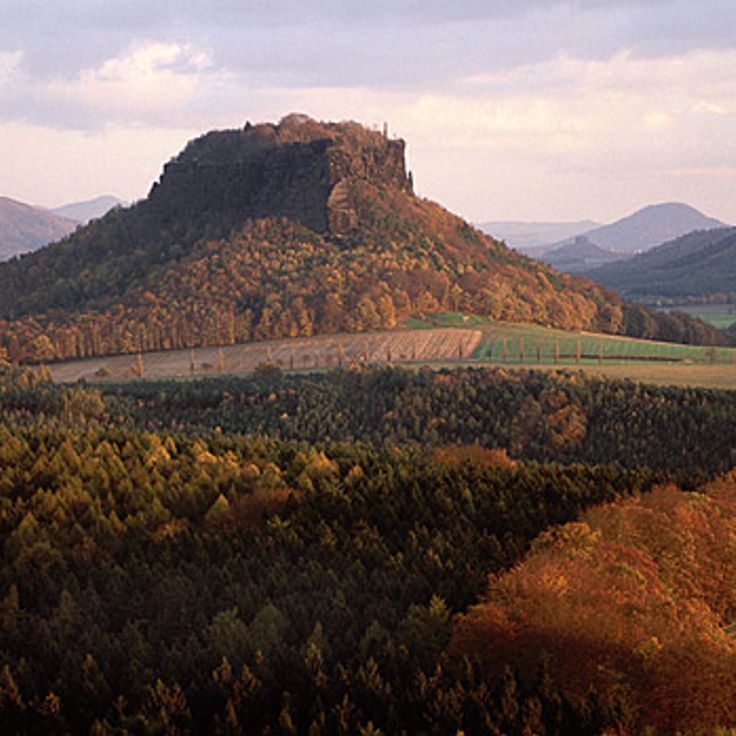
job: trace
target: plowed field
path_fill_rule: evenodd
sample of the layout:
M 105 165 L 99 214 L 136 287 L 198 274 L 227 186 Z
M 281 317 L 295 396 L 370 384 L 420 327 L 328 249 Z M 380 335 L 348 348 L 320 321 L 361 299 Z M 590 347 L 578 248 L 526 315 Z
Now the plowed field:
M 465 359 L 472 355 L 480 345 L 483 333 L 479 330 L 445 328 L 424 330 L 400 330 L 391 332 L 330 335 L 194 349 L 145 353 L 140 356 L 130 355 L 95 358 L 49 365 L 54 380 L 58 382 L 72 382 L 83 378 L 87 380 L 118 380 L 136 377 L 140 371 L 142 378 L 193 377 L 226 373 L 239 373 L 252 371 L 260 364 L 272 363 L 286 370 L 324 368 L 363 363 L 373 364 Z

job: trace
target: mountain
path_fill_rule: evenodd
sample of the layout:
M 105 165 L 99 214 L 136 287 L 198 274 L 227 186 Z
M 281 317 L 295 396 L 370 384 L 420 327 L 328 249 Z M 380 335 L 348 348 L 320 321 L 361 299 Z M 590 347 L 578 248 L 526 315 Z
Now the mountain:
M 120 199 L 106 195 L 88 201 L 70 204 L 50 210 L 30 205 L 5 197 L 0 197 L 0 262 L 21 254 L 36 250 L 73 232 L 79 223 L 87 223 L 90 219 L 102 216 L 113 207 L 123 203 Z
M 694 232 L 666 243 L 647 252 L 619 262 L 613 263 L 588 271 L 588 275 L 598 282 L 621 293 L 627 297 L 641 301 L 652 301 L 657 299 L 680 300 L 698 296 L 707 296 L 732 292 L 736 283 L 736 228 L 722 228 L 711 230 Z
M 547 251 L 538 258 L 557 269 L 571 274 L 582 273 L 592 268 L 608 263 L 620 260 L 623 256 L 614 252 L 600 247 L 593 243 L 585 236 L 578 236 L 570 243 Z
M 0 196 L 0 260 L 6 260 L 16 255 L 39 248 L 48 243 L 59 239 L 72 232 L 76 228 L 76 223 L 69 219 L 30 205 L 5 197 Z
M 481 223 L 478 226 L 482 231 L 495 238 L 503 241 L 508 245 L 530 255 L 532 249 L 536 251 L 559 241 L 571 238 L 596 228 L 601 224 L 588 220 L 573 222 L 534 222 L 512 221 L 493 221 Z
M 630 253 L 644 251 L 690 232 L 725 227 L 724 223 L 709 217 L 689 205 L 681 203 L 665 203 L 648 206 L 612 223 L 582 233 L 589 241 L 602 248 L 617 252 Z M 572 240 L 568 239 L 558 243 L 553 247 L 559 247 L 569 244 Z
M 444 311 L 477 313 L 500 319 L 692 341 L 722 341 L 726 336 L 693 319 L 676 323 L 632 305 L 586 280 L 572 278 L 516 253 L 430 201 L 415 196 L 404 158 L 405 143 L 351 122 L 324 124 L 294 113 L 277 124 L 246 125 L 243 129 L 211 132 L 192 141 L 167 165 L 146 199 L 127 208 L 117 208 L 76 231 L 71 237 L 15 262 L 0 265 L 0 346 L 18 361 L 45 361 L 74 357 L 223 344 L 260 339 L 388 328 L 413 315 Z
M 52 209 L 51 211 L 56 214 L 65 218 L 70 219 L 83 224 L 87 224 L 91 220 L 101 217 L 114 207 L 118 206 L 125 205 L 124 201 L 112 195 L 104 195 L 85 201 L 71 203 L 58 207 Z

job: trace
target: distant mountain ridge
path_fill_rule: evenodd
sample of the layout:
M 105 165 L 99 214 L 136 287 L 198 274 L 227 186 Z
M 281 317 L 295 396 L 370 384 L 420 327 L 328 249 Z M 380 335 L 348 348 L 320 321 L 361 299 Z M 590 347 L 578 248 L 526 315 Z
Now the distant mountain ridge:
M 736 288 L 736 228 L 720 228 L 711 230 L 693 232 L 628 259 L 587 271 L 587 275 L 599 283 L 616 290 L 626 297 L 639 301 L 654 301 L 661 298 L 671 300 L 685 300 L 689 298 L 733 293 Z
M 118 207 L 59 242 L 17 261 L 0 265 L 0 337 L 0 344 L 15 361 L 33 362 L 111 354 L 229 344 L 257 340 L 392 328 L 408 317 L 446 311 L 481 314 L 494 319 L 694 342 L 723 342 L 727 336 L 693 319 L 665 320 L 585 280 L 570 277 L 520 255 L 434 203 L 414 195 L 411 175 L 405 167 L 404 142 L 352 122 L 321 123 L 302 115 L 290 115 L 278 122 L 202 134 L 169 162 L 147 198 L 127 208 Z
M 678 203 L 665 203 L 645 207 L 610 224 L 596 227 L 547 245 L 517 246 L 518 250 L 531 257 L 549 264 L 558 269 L 571 274 L 585 273 L 601 266 L 621 260 L 636 252 L 648 250 L 672 239 L 694 231 L 703 231 L 725 227 L 724 223 L 705 215 L 689 205 Z
M 101 217 L 106 214 L 109 210 L 116 206 L 122 206 L 126 204 L 122 199 L 112 195 L 102 195 L 92 199 L 78 202 L 69 203 L 52 209 L 51 211 L 58 215 L 75 221 L 81 224 L 87 224 L 90 220 Z
M 633 253 L 646 250 L 691 232 L 726 227 L 725 223 L 705 215 L 693 207 L 683 203 L 673 202 L 650 205 L 612 223 L 582 233 L 591 243 L 614 252 Z M 571 240 L 567 239 L 551 246 L 550 250 L 570 244 Z
M 599 246 L 592 242 L 585 235 L 579 235 L 570 243 L 548 251 L 537 257 L 557 269 L 572 274 L 582 273 L 594 267 L 619 260 L 624 256 Z
M 8 260 L 13 257 L 37 250 L 72 233 L 79 224 L 86 224 L 89 220 L 100 217 L 114 207 L 125 203 L 113 195 L 105 195 L 87 201 L 72 203 L 52 209 L 35 206 L 6 197 L 0 196 L 0 261 Z
M 14 256 L 37 249 L 50 242 L 58 240 L 74 231 L 77 225 L 73 220 L 7 197 L 0 196 L 0 261 L 8 260 Z
M 533 249 L 542 249 L 552 243 L 576 236 L 601 226 L 600 224 L 591 220 L 569 222 L 554 222 L 494 221 L 479 223 L 478 227 L 487 234 L 495 238 L 503 241 L 508 245 L 523 252 Z

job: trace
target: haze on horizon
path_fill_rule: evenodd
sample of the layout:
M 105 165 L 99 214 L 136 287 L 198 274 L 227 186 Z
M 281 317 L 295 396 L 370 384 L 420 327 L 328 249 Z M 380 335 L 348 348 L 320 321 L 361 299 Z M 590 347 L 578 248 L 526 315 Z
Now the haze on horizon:
M 166 161 L 191 138 L 207 130 L 278 119 L 295 110 L 326 120 L 354 119 L 367 125 L 389 123 L 391 132 L 405 138 L 418 192 L 473 220 L 612 220 L 653 202 L 681 200 L 727 222 L 736 222 L 736 7 L 731 0 L 580 0 L 576 2 L 469 0 L 389 0 L 242 1 L 60 0 L 52 4 L 35 0 L 1 0 L 0 19 L 0 194 L 49 207 L 110 192 L 131 201 L 144 197 Z

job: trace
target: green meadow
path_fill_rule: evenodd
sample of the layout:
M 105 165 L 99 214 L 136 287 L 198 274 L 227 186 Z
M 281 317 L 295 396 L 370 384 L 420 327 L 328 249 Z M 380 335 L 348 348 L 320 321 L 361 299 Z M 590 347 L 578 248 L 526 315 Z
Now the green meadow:
M 571 332 L 529 324 L 497 322 L 477 316 L 448 313 L 425 319 L 411 319 L 406 326 L 418 329 L 433 327 L 465 327 L 483 330 L 484 338 L 471 357 L 475 360 L 522 365 L 560 366 L 604 366 L 621 365 L 642 373 L 651 372 L 652 368 L 667 366 L 675 371 L 697 366 L 733 366 L 736 362 L 736 349 L 732 348 L 694 346 L 584 332 Z
M 705 304 L 701 305 L 688 305 L 673 307 L 672 309 L 701 319 L 720 329 L 726 330 L 736 322 L 736 306 L 727 304 Z

